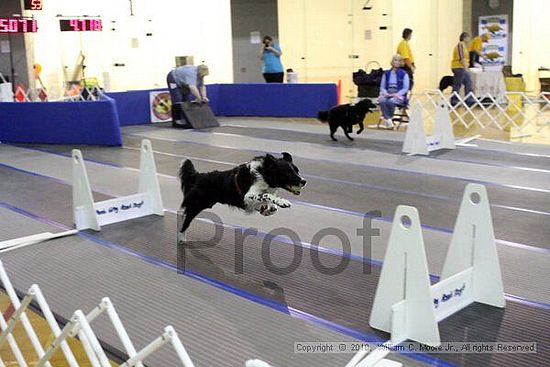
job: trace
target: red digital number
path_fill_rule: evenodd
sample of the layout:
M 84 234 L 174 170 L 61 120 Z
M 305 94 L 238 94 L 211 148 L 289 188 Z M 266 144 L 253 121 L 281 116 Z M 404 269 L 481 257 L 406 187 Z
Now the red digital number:
M 99 19 L 93 19 L 95 20 L 91 20 L 91 27 L 90 27 L 92 31 L 101 31 L 102 29 L 102 21 Z
M 9 19 L 9 32 L 13 33 L 17 33 L 18 31 L 18 19 Z
M 88 31 L 88 27 L 87 26 L 88 24 L 86 19 L 81 19 L 79 20 L 81 24 L 80 30 L 83 31 Z
M 9 18 L 0 18 L 0 33 L 20 33 L 37 32 L 38 27 L 37 26 L 37 20 L 33 19 Z
M 42 10 L 42 0 L 32 0 L 31 3 L 31 10 Z
M 28 27 L 27 20 L 23 19 L 19 19 L 19 22 L 22 26 L 22 31 L 23 33 L 27 33 L 28 31 Z
M 74 31 L 80 31 L 78 21 L 78 19 L 70 19 L 70 26 L 73 30 Z

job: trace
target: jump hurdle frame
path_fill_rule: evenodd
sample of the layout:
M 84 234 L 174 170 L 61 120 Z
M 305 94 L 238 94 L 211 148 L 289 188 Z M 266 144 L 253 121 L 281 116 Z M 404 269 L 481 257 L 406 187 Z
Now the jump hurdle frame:
M 172 345 L 180 361 L 184 367 L 195 367 L 173 327 L 167 326 L 164 330 L 163 334 L 139 351 L 136 350 L 114 306 L 108 297 L 103 298 L 100 304 L 86 315 L 80 310 L 75 311 L 67 324 L 61 330 L 47 302 L 38 285 L 32 284 L 24 298 L 20 301 L 1 261 L 0 262 L 0 278 L 13 306 L 14 310 L 7 324 L 3 316 L 0 312 L 0 326 L 2 330 L 0 337 L 0 347 L 7 342 L 20 367 L 27 367 L 28 365 L 12 333 L 17 323 L 21 322 L 31 343 L 39 359 L 35 365 L 37 367 L 51 367 L 50 360 L 55 353 L 60 347 L 70 367 L 80 367 L 67 342 L 68 337 L 78 337 L 82 344 L 87 357 L 92 367 L 112 367 L 90 324 L 101 315 L 106 313 L 124 347 L 129 358 L 119 366 L 124 367 L 143 367 L 143 360 L 168 343 Z M 35 301 L 46 320 L 55 338 L 45 351 L 42 346 L 25 312 L 33 301 Z M 0 357 L 0 367 L 6 366 Z
M 468 184 L 464 193 L 440 280 L 436 285 L 431 285 L 420 221 L 416 208 L 402 205 L 397 208 L 370 317 L 370 325 L 374 328 L 391 333 L 391 344 L 398 344 L 408 339 L 432 346 L 441 345 L 438 322 L 455 313 L 474 302 L 482 303 L 501 308 L 505 306 L 503 287 L 487 193 L 484 186 L 477 184 Z
M 363 350 L 355 354 L 345 367 L 401 367 L 402 363 L 385 359 L 393 347 L 409 339 L 432 346 L 441 345 L 438 322 L 475 302 L 483 303 L 501 308 L 505 308 L 505 300 L 487 192 L 484 186 L 471 183 L 466 186 L 439 282 L 431 286 L 424 242 L 418 212 L 414 207 L 401 205 L 397 208 L 393 223 L 369 322 L 373 328 L 391 333 L 391 338 L 381 346 L 371 351 Z
M 433 134 L 429 136 L 426 135 L 424 128 L 421 103 L 417 102 L 413 104 L 409 123 L 407 128 L 404 142 L 402 152 L 412 155 L 418 154 L 427 155 L 433 151 L 441 149 L 454 149 L 455 145 L 454 136 L 448 110 L 447 105 L 444 101 L 440 101 L 436 106 L 435 119 L 433 123 Z
M 99 202 L 94 202 L 90 184 L 84 160 L 81 151 L 76 149 L 72 151 L 73 189 L 73 208 L 74 222 L 78 230 L 91 229 L 100 231 L 102 225 L 110 224 L 154 214 L 163 216 L 164 212 L 152 146 L 150 140 L 144 139 L 141 144 L 140 163 L 140 171 L 138 189 L 138 193 Z

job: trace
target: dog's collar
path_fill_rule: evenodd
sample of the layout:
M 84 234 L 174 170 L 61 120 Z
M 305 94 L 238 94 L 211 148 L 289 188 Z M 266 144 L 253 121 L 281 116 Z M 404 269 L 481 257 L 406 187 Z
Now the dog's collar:
M 236 173 L 234 177 L 234 179 L 235 187 L 237 191 L 240 196 L 243 196 L 243 194 L 241 189 L 238 183 L 238 173 Z

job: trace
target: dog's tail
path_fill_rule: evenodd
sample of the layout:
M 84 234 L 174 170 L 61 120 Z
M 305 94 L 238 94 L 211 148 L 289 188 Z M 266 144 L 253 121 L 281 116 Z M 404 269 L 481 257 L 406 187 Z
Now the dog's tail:
M 329 111 L 320 111 L 318 114 L 317 118 L 322 122 L 326 123 L 328 121 L 329 115 Z
M 194 184 L 197 172 L 191 160 L 187 159 L 188 160 L 183 161 L 180 167 L 179 172 L 179 176 L 181 184 L 182 191 L 187 192 L 192 185 Z

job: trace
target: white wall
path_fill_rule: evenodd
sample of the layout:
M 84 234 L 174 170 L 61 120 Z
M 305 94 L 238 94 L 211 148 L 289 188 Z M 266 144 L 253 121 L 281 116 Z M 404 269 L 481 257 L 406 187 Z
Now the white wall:
M 528 91 L 534 91 L 538 92 L 540 88 L 537 69 L 541 66 L 550 68 L 550 28 L 548 22 L 550 18 L 550 2 L 547 0 L 516 0 L 514 3 L 514 31 L 512 37 L 512 68 L 514 73 L 522 73 L 526 81 Z M 543 77 L 550 77 L 550 72 L 545 72 Z
M 413 28 L 413 38 L 410 43 L 417 67 L 416 84 L 415 90 L 419 91 L 428 88 L 435 88 L 442 76 L 451 74 L 450 63 L 452 49 L 458 41 L 459 35 L 462 31 L 462 0 L 381 0 L 371 1 L 373 10 L 362 10 L 365 0 L 279 0 L 279 33 L 284 54 L 283 59 L 285 66 L 297 69 L 302 81 L 319 82 L 337 82 L 340 78 L 343 83 L 343 97 L 355 95 L 356 88 L 351 81 L 351 73 L 359 68 L 363 68 L 370 60 L 378 60 L 385 69 L 400 40 L 403 28 Z M 372 39 L 365 40 L 365 30 L 372 30 Z M 359 59 L 350 59 L 348 55 L 358 55 Z M 386 26 L 388 30 L 380 30 L 379 26 Z
M 70 76 L 81 48 L 86 56 L 86 77 L 98 77 L 102 83 L 103 72 L 109 72 L 111 90 L 142 89 L 160 87 L 165 87 L 165 76 L 175 64 L 174 56 L 193 55 L 196 64 L 204 61 L 210 66 L 211 74 L 207 79 L 207 83 L 222 82 L 232 82 L 232 58 L 230 0 L 133 0 L 135 17 L 130 16 L 129 0 L 102 0 L 86 1 L 64 0 L 51 0 L 45 3 L 43 12 L 33 12 L 39 23 L 39 32 L 33 36 L 33 44 L 32 59 L 43 66 L 42 78 L 47 86 L 59 85 L 65 80 L 63 70 L 66 65 Z M 68 16 L 99 15 L 103 20 L 103 32 L 60 32 L 57 14 Z M 114 63 L 124 63 L 125 67 L 114 67 Z M 148 32 L 152 33 L 153 37 L 145 37 Z M 137 39 L 137 43 L 131 39 Z

